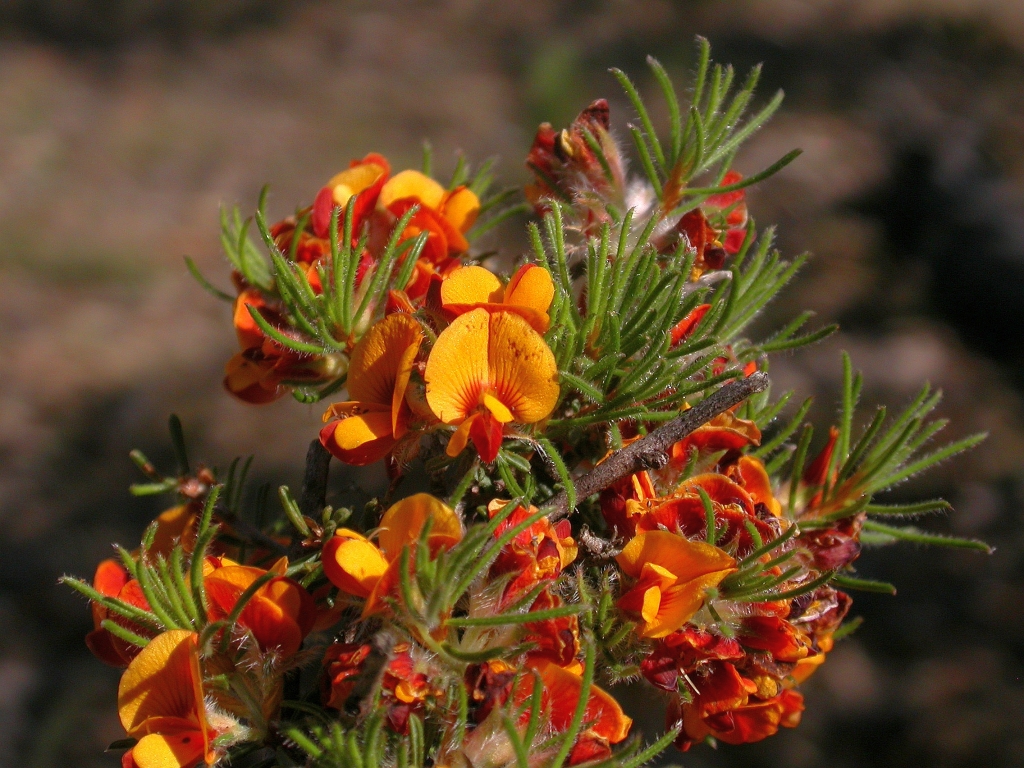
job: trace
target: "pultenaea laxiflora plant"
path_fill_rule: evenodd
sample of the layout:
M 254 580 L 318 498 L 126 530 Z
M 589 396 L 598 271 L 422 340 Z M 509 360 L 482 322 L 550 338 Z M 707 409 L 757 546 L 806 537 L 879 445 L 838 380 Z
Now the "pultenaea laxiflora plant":
M 268 224 L 262 197 L 251 222 L 235 211 L 222 215 L 222 242 L 233 272 L 234 292 L 220 291 L 188 265 L 204 287 L 230 303 L 239 350 L 225 365 L 227 393 L 256 406 L 287 396 L 324 406 L 324 427 L 311 441 L 300 500 L 280 487 L 281 515 L 261 527 L 241 502 L 251 459 L 220 472 L 189 466 L 180 422 L 170 419 L 178 469 L 166 477 L 138 452 L 131 455 L 148 479 L 133 492 L 171 494 L 176 501 L 147 528 L 140 547 L 101 563 L 92 582 L 65 580 L 91 601 L 94 626 L 86 642 L 100 660 L 124 669 L 118 699 L 125 767 L 192 768 L 198 765 L 482 768 L 640 765 L 671 745 L 753 742 L 798 725 L 805 705 L 799 688 L 858 622 L 847 620 L 853 590 L 894 591 L 855 570 L 862 546 L 905 541 L 986 550 L 981 542 L 935 536 L 898 522 L 907 517 L 948 508 L 943 500 L 896 506 L 875 500 L 884 490 L 975 444 L 980 436 L 927 449 L 944 422 L 927 419 L 940 397 L 928 388 L 894 419 L 880 408 L 861 431 L 853 428 L 862 379 L 844 355 L 842 407 L 822 446 L 805 420 L 810 403 L 792 407 L 793 392 L 772 397 L 768 377 L 772 355 L 818 341 L 835 328 L 805 331 L 806 313 L 764 338 L 746 336 L 751 321 L 794 275 L 803 260 L 785 261 L 748 213 L 744 191 L 794 160 L 796 152 L 747 177 L 732 167 L 738 147 L 778 109 L 781 94 L 751 114 L 758 69 L 736 88 L 732 68 L 711 64 L 707 42 L 699 40 L 696 74 L 684 104 L 658 61 L 648 61 L 668 113 L 667 131 L 658 132 L 632 80 L 613 69 L 635 113 L 623 130 L 630 148 L 615 139 L 607 101 L 595 101 L 564 129 L 542 124 L 526 157 L 532 180 L 525 190 L 493 191 L 490 165 L 473 172 L 461 157 L 449 181 L 435 179 L 428 149 L 421 169 L 398 170 L 376 152 L 351 162 L 284 220 Z M 326 502 L 330 462 L 360 466 L 383 462 L 391 482 L 386 495 L 360 507 L 342 492 Z M 647 743 L 608 687 L 625 681 L 651 689 L 664 701 L 666 731 Z M 506 275 L 476 244 L 501 223 L 526 214 L 530 252 Z M 403 479 L 413 473 L 431 492 L 403 495 Z

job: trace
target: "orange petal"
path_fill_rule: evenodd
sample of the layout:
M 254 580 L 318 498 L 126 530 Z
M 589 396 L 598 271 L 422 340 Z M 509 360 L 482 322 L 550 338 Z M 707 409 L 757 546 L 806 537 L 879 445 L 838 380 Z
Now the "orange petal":
M 379 197 L 379 204 L 386 209 L 395 201 L 408 198 L 412 198 L 422 206 L 432 210 L 438 210 L 441 206 L 445 196 L 445 189 L 438 182 L 415 170 L 405 170 L 392 177 L 384 184 Z
M 491 463 L 497 458 L 503 438 L 503 424 L 512 419 L 508 418 L 504 421 L 494 415 L 493 411 L 477 414 L 477 418 L 471 418 L 472 424 L 469 435 L 481 458 L 486 463 Z M 498 402 L 494 402 L 490 407 L 501 408 L 506 416 L 510 416 L 509 412 Z
M 262 295 L 258 290 L 250 288 L 242 291 L 235 300 L 233 316 L 233 322 L 241 348 L 246 349 L 259 346 L 265 338 L 265 334 L 256 323 L 247 307 L 252 306 L 258 309 L 263 309 L 266 305 Z
M 554 356 L 544 340 L 523 318 L 511 313 L 500 313 L 489 317 L 488 370 L 489 388 L 509 409 L 518 423 L 531 424 L 546 418 L 555 407 L 560 393 L 557 366 Z M 484 311 L 478 310 L 462 317 L 470 317 Z
M 154 733 L 143 736 L 132 749 L 131 754 L 137 768 L 186 768 L 204 760 L 206 750 L 202 732 L 195 730 L 184 730 L 168 734 Z
M 118 709 L 121 723 L 131 737 L 146 732 L 146 720 L 156 717 L 192 718 L 201 725 L 205 723 L 198 659 L 198 637 L 196 633 L 184 630 L 170 630 L 159 635 L 148 644 L 129 665 L 121 679 L 118 691 Z
M 629 575 L 637 578 L 642 575 L 643 566 L 648 563 L 658 565 L 675 575 L 678 584 L 710 573 L 731 568 L 735 565 L 734 559 L 722 550 L 705 542 L 691 541 L 674 533 L 658 530 L 639 534 L 631 540 L 616 558 L 620 566 Z
M 279 380 L 275 375 L 271 365 L 263 365 L 251 359 L 244 353 L 237 353 L 225 364 L 225 376 L 223 383 L 228 392 L 244 402 L 252 404 L 265 404 L 276 400 L 287 393 L 287 388 L 279 386 Z
M 530 662 L 531 667 L 538 671 L 549 698 L 551 723 L 552 728 L 558 731 L 567 729 L 582 693 L 582 677 L 547 660 Z M 625 715 L 617 701 L 608 693 L 596 685 L 591 685 L 583 721 L 590 724 L 588 729 L 607 739 L 611 743 L 619 743 L 627 737 L 632 724 L 632 719 Z
M 341 529 L 325 544 L 323 552 L 323 566 L 325 575 L 337 587 L 348 594 L 363 598 L 368 597 L 388 566 L 388 562 L 379 548 L 359 534 L 348 529 Z
M 467 266 L 456 269 L 445 277 L 441 287 L 441 302 L 446 309 L 449 304 L 469 305 L 493 302 L 501 302 L 504 295 L 504 290 L 500 281 L 493 273 L 483 267 L 477 266 Z
M 193 507 L 187 503 L 166 510 L 156 517 L 157 529 L 150 552 L 160 554 L 169 555 L 175 544 L 179 542 L 189 550 L 195 539 L 195 531 L 191 530 L 191 537 L 187 536 L 186 532 L 195 521 L 195 512 Z
M 554 286 L 549 272 L 541 267 L 533 264 L 525 264 L 511 278 L 505 292 L 505 303 L 519 306 L 528 307 L 544 314 L 548 313 L 554 294 Z
M 391 409 L 387 406 L 369 403 L 365 407 L 365 412 L 329 423 L 320 432 L 321 443 L 333 455 L 345 463 L 357 466 L 364 466 L 380 460 L 394 447 L 396 441 L 393 432 Z
M 763 503 L 775 518 L 781 516 L 781 505 L 772 492 L 771 482 L 764 465 L 761 460 L 753 456 L 743 455 L 739 459 L 736 465 L 736 470 L 742 482 L 743 488 L 748 492 L 755 503 Z
M 447 195 L 442 207 L 442 214 L 445 220 L 453 227 L 460 232 L 466 232 L 472 227 L 476 220 L 480 210 L 480 201 L 476 194 L 467 187 L 460 186 Z
M 462 423 L 478 406 L 480 393 L 488 383 L 488 351 L 490 324 L 490 317 L 486 310 L 475 310 L 456 318 L 439 336 L 428 358 L 424 374 L 426 386 L 426 399 L 431 409 L 440 421 L 447 424 Z
M 463 451 L 468 443 L 473 426 L 483 416 L 479 412 L 471 415 L 463 421 L 452 435 L 446 447 L 446 454 L 450 457 L 456 457 Z
M 683 483 L 679 490 L 680 494 L 687 493 L 697 495 L 699 488 L 703 489 L 713 502 L 724 505 L 735 505 L 741 507 L 747 514 L 754 515 L 754 501 L 745 489 L 722 474 L 714 473 L 706 473 L 692 477 Z
M 432 550 L 454 546 L 462 537 L 461 521 L 454 511 L 440 500 L 426 493 L 419 493 L 401 500 L 387 510 L 380 521 L 380 532 L 378 540 L 381 549 L 389 560 L 393 560 L 399 556 L 404 546 L 412 544 L 418 540 L 424 525 L 429 518 L 432 522 L 429 537 L 429 542 Z
M 93 587 L 102 594 L 111 597 L 116 597 L 129 580 L 129 574 L 122 564 L 116 559 L 109 558 L 102 561 L 97 567 L 93 581 Z
M 695 615 L 704 603 L 706 590 L 717 585 L 735 569 L 729 568 L 702 575 L 662 591 L 657 615 L 653 620 L 647 621 L 637 630 L 640 637 L 653 638 L 663 637 L 680 628 Z
M 382 177 L 387 171 L 386 167 L 374 162 L 362 162 L 353 165 L 332 177 L 326 186 L 331 189 L 333 204 L 344 208 L 352 196 L 370 187 Z
M 413 361 L 423 339 L 423 334 L 419 323 L 408 314 L 396 313 L 385 318 L 373 326 L 354 348 L 350 360 L 347 387 L 352 400 L 373 403 L 391 403 L 400 383 L 407 384 Z

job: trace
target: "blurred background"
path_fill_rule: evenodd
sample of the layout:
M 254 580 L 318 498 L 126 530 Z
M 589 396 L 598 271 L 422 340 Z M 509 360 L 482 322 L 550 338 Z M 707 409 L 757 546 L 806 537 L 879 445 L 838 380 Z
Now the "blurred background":
M 228 307 L 203 292 L 186 273 L 181 256 L 190 254 L 218 285 L 228 286 L 228 272 L 218 252 L 218 207 L 237 203 L 250 212 L 263 183 L 270 183 L 272 216 L 283 216 L 353 157 L 381 150 L 399 167 L 418 163 L 420 141 L 432 140 L 438 170 L 449 173 L 460 148 L 473 160 L 498 154 L 504 182 L 524 182 L 523 159 L 537 122 L 565 123 L 594 97 L 609 96 L 619 131 L 631 116 L 606 68 L 622 66 L 653 96 L 643 57 L 651 52 L 685 83 L 698 32 L 712 39 L 714 57 L 744 70 L 763 61 L 762 102 L 778 87 L 788 94 L 780 115 L 750 143 L 736 167 L 751 174 L 795 146 L 806 150 L 799 160 L 750 195 L 757 221 L 778 224 L 780 246 L 791 256 L 808 249 L 814 259 L 768 314 L 777 320 L 809 307 L 844 329 L 829 341 L 773 364 L 775 386 L 816 395 L 815 420 L 823 426 L 833 417 L 843 348 L 866 374 L 866 401 L 903 404 L 926 379 L 945 390 L 950 437 L 986 429 L 992 436 L 982 447 L 901 488 L 894 499 L 947 495 L 957 512 L 924 524 L 933 530 L 986 538 L 998 548 L 993 556 L 898 547 L 863 555 L 860 572 L 899 584 L 897 598 L 857 594 L 853 613 L 867 620 L 807 685 L 803 726 L 758 745 L 668 754 L 668 760 L 691 766 L 1024 766 L 1024 466 L 1024 6 L 1017 0 L 587 0 L 306 2 L 277 0 L 6 0 L 0 4 L 0 627 L 0 766 L 117 766 L 102 748 L 122 735 L 114 709 L 117 673 L 90 657 L 81 640 L 91 626 L 86 604 L 55 581 L 63 572 L 88 576 L 114 540 L 132 547 L 160 502 L 129 497 L 127 485 L 139 479 L 126 454 L 135 446 L 170 470 L 166 415 L 181 414 L 194 458 L 223 467 L 236 455 L 254 454 L 257 480 L 298 485 L 302 458 L 321 410 L 286 400 L 258 410 L 233 402 L 220 388 L 223 363 L 234 350 Z M 649 703 L 634 714 L 649 737 L 662 726 Z M 518 225 L 504 232 L 502 255 L 514 258 L 522 245 Z

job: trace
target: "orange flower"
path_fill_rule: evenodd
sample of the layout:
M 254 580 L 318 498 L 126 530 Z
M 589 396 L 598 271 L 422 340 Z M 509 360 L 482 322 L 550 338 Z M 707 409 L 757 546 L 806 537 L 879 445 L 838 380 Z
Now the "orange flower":
M 671 346 L 676 347 L 690 336 L 700 323 L 704 317 L 711 308 L 711 304 L 700 304 L 692 310 L 672 328 L 671 335 Z
M 324 420 L 330 422 L 320 431 L 320 441 L 331 453 L 345 463 L 362 466 L 376 461 L 388 454 L 408 431 L 409 409 L 405 397 L 414 362 L 423 340 L 420 324 L 408 314 L 399 312 L 388 316 L 373 326 L 353 349 L 348 372 L 348 391 L 352 400 L 334 404 L 324 413 Z
M 645 678 L 655 686 L 670 692 L 677 692 L 680 677 L 694 671 L 699 664 L 712 660 L 736 661 L 745 656 L 737 640 L 718 635 L 691 625 L 676 631 L 660 639 L 646 658 L 641 662 L 640 669 Z
M 502 594 L 503 605 L 513 602 L 542 581 L 555 579 L 577 557 L 577 546 L 571 535 L 571 525 L 568 520 L 561 520 L 553 524 L 547 517 L 542 517 L 519 533 L 504 547 L 495 560 L 489 572 L 493 577 L 511 573 L 512 578 Z M 518 506 L 495 530 L 495 537 L 499 537 L 537 512 L 537 508 L 532 506 L 528 510 Z M 495 498 L 488 504 L 488 515 L 493 518 L 509 502 Z
M 349 168 L 335 175 L 318 193 L 314 202 L 311 220 L 314 232 L 320 239 L 328 236 L 332 212 L 335 207 L 341 208 L 339 231 L 344 227 L 345 210 L 352 197 L 356 198 L 353 211 L 354 217 L 353 235 L 356 239 L 361 224 L 369 213 L 373 211 L 383 187 L 390 173 L 390 165 L 384 157 L 375 153 L 370 153 L 361 160 L 352 160 Z
M 228 392 L 244 402 L 252 404 L 266 404 L 284 396 L 289 390 L 288 383 L 317 383 L 330 380 L 340 374 L 339 359 L 334 355 L 318 355 L 294 352 L 266 336 L 251 314 L 250 308 L 255 309 L 272 326 L 286 336 L 301 340 L 299 335 L 286 321 L 276 305 L 269 304 L 261 292 L 253 288 L 242 288 L 235 302 L 233 322 L 242 351 L 230 358 L 225 367 L 224 385 Z
M 387 510 L 380 521 L 377 546 L 355 531 L 341 529 L 324 546 L 322 559 L 325 576 L 337 587 L 348 594 L 367 599 L 362 615 L 367 616 L 382 609 L 382 599 L 390 590 L 403 547 L 415 545 L 428 519 L 432 522 L 427 542 L 432 554 L 452 547 L 462 539 L 462 525 L 456 513 L 442 502 L 429 494 L 420 493 L 399 501 Z
M 396 733 L 409 734 L 409 716 L 423 710 L 427 699 L 435 691 L 422 664 L 418 664 L 410 652 L 412 647 L 409 643 L 400 643 L 394 647 L 381 677 L 379 705 L 386 713 L 388 727 Z M 344 710 L 373 648 L 368 644 L 345 644 L 337 643 L 328 647 L 323 662 L 327 672 L 325 682 L 327 707 Z
M 194 501 L 165 510 L 156 517 L 157 526 L 152 545 L 148 551 L 152 555 L 160 554 L 168 556 L 176 544 L 180 543 L 185 552 L 191 552 L 195 544 L 196 536 L 197 513 L 200 506 Z
M 121 679 L 118 691 L 118 709 L 121 722 L 129 736 L 138 739 L 123 764 L 140 768 L 190 768 L 200 763 L 213 764 L 217 757 L 209 743 L 217 735 L 207 722 L 203 696 L 197 634 L 184 630 L 172 630 L 163 633 L 152 640 L 131 663 Z
M 664 637 L 684 624 L 703 606 L 705 589 L 717 586 L 729 573 L 734 571 L 735 560 L 720 549 L 702 542 L 693 542 L 671 532 L 658 530 L 639 534 L 629 542 L 616 559 L 623 571 L 638 582 L 618 600 L 620 609 L 639 617 L 638 634 L 642 637 L 653 638 Z
M 750 496 L 755 506 L 762 505 L 775 518 L 781 517 L 782 511 L 780 502 L 775 498 L 771 485 L 771 480 L 763 463 L 759 458 L 743 454 L 730 469 L 730 473 Z
M 810 647 L 809 638 L 792 624 L 779 616 L 749 616 L 742 620 L 739 632 L 739 641 L 745 647 L 769 652 L 776 661 L 789 663 L 798 662 L 808 657 L 813 652 Z
M 403 240 L 415 237 L 422 232 L 428 232 L 428 239 L 421 256 L 436 266 L 442 266 L 446 260 L 469 249 L 469 244 L 464 235 L 474 224 L 480 209 L 480 202 L 476 194 L 467 187 L 461 186 L 449 191 L 436 181 L 416 170 L 405 170 L 390 178 L 380 191 L 378 206 L 386 210 L 397 218 L 403 216 L 414 204 L 418 207 L 402 236 Z
M 803 697 L 795 691 L 786 689 L 766 697 L 759 696 L 756 682 L 741 675 L 732 663 L 713 661 L 699 669 L 693 680 L 697 692 L 691 704 L 676 700 L 667 712 L 670 725 L 681 721 L 683 729 L 675 743 L 680 749 L 685 750 L 710 735 L 726 743 L 734 745 L 759 741 L 776 733 L 779 727 L 795 727 L 799 722 L 803 706 Z
M 270 571 L 281 574 L 262 585 L 245 605 L 238 618 L 238 625 L 249 630 L 263 651 L 275 649 L 285 658 L 293 656 L 299 649 L 304 638 L 311 630 L 316 617 L 315 604 L 307 591 L 296 582 L 283 575 L 287 568 L 287 559 L 282 559 Z M 211 621 L 224 619 L 231 614 L 243 592 L 269 571 L 259 568 L 234 564 L 215 566 L 211 565 L 205 576 L 204 583 L 209 602 L 209 617 Z
M 492 314 L 483 309 L 475 309 L 458 317 L 439 336 L 429 356 L 424 374 L 427 402 L 438 419 L 446 424 L 458 426 L 447 447 L 448 456 L 457 456 L 471 438 L 484 461 L 491 462 L 497 457 L 506 423 L 515 422 L 531 424 L 547 418 L 558 401 L 559 391 L 557 366 L 553 354 L 541 336 L 520 316 L 506 312 Z
M 532 264 L 525 264 L 518 270 L 504 287 L 496 276 L 488 270 L 479 266 L 469 266 L 458 268 L 445 277 L 440 288 L 441 303 L 446 315 L 450 319 L 477 308 L 482 308 L 490 312 L 511 312 L 522 316 L 539 333 L 545 333 L 550 325 L 548 310 L 554 295 L 554 286 L 550 275 L 547 270 Z
M 528 622 L 523 625 L 526 631 L 523 640 L 536 646 L 530 651 L 530 659 L 546 658 L 559 666 L 575 672 L 582 672 L 582 666 L 577 658 L 580 650 L 578 617 L 573 615 L 534 622 Z M 562 599 L 546 588 L 539 594 L 530 607 L 530 611 L 542 611 L 563 606 Z
M 572 765 L 610 755 L 609 745 L 620 743 L 628 736 L 632 722 L 612 696 L 596 685 L 592 685 L 588 694 L 587 704 L 583 720 L 590 725 L 579 736 L 567 764 Z M 568 730 L 577 705 L 582 695 L 582 676 L 547 660 L 541 658 L 528 660 L 527 665 L 538 674 L 543 687 L 542 710 L 547 713 L 551 729 L 556 732 Z M 534 675 L 524 674 L 515 687 L 514 699 L 518 706 L 526 705 L 532 694 L 536 679 Z
M 670 454 L 673 464 L 678 467 L 685 466 L 690 459 L 691 452 L 696 449 L 699 457 L 725 452 L 716 462 L 721 467 L 735 462 L 742 450 L 750 445 L 759 445 L 761 438 L 760 431 L 754 422 L 737 418 L 734 414 L 728 411 L 717 416 L 671 447 Z
M 626 511 L 637 531 L 667 530 L 689 538 L 704 538 L 707 534 L 707 519 L 700 491 L 704 491 L 711 501 L 717 531 L 715 544 L 743 558 L 758 545 L 748 528 L 753 525 L 763 541 L 774 539 L 778 534 L 777 528 L 758 515 L 758 508 L 753 497 L 741 486 L 722 474 L 706 473 L 689 478 L 671 498 L 650 500 L 644 504 L 626 501 Z M 771 517 L 766 505 L 764 517 Z

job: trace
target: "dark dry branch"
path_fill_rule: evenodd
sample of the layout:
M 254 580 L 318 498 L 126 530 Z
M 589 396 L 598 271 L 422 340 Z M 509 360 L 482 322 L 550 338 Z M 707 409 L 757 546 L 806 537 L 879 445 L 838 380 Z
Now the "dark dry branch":
M 668 462 L 667 450 L 670 446 L 684 438 L 719 414 L 740 403 L 752 395 L 767 388 L 769 380 L 765 373 L 757 372 L 746 378 L 730 382 L 696 405 L 639 440 L 617 451 L 587 474 L 574 482 L 579 502 L 608 487 L 621 478 L 646 469 L 660 468 Z M 564 491 L 553 498 L 548 506 L 552 510 L 549 514 L 550 520 L 557 520 L 570 514 L 567 496 Z
M 299 504 L 300 511 L 305 516 L 317 519 L 326 504 L 326 493 L 327 489 L 329 465 L 331 454 L 324 448 L 319 439 L 313 439 L 307 452 L 304 476 Z

